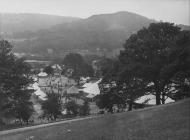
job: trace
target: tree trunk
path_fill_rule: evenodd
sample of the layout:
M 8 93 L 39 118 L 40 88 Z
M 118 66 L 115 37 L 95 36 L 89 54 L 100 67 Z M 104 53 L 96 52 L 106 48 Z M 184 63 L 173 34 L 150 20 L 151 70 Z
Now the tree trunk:
M 162 104 L 165 104 L 165 92 L 163 92 L 162 95 Z
M 160 96 L 161 94 L 159 84 L 158 82 L 154 82 L 155 86 L 156 96 L 156 105 L 160 105 L 161 104 L 161 100 Z
M 161 100 L 160 96 L 160 92 L 156 92 L 156 105 L 160 105 L 161 103 L 160 98 Z
M 129 104 L 128 111 L 132 111 L 133 101 L 131 100 L 130 99 Z

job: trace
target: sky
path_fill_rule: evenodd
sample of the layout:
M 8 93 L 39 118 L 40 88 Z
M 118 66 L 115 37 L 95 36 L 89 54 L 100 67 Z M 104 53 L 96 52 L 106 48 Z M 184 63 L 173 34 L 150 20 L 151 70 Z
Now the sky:
M 67 16 L 86 18 L 93 15 L 118 12 L 119 11 L 127 11 L 136 13 L 147 17 L 152 19 L 172 22 L 177 24 L 181 24 L 190 25 L 190 0 L 0 0 L 0 13 L 36 13 L 56 15 Z

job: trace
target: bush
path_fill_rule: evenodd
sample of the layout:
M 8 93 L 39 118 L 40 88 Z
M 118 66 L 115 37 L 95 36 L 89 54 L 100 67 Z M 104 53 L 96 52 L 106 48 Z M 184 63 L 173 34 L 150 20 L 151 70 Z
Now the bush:
M 65 104 L 65 106 L 67 111 L 67 115 L 70 116 L 77 116 L 79 113 L 80 106 L 73 100 L 70 101 Z
M 87 102 L 86 100 L 82 106 L 80 106 L 79 115 L 81 116 L 85 116 L 90 114 L 90 109 L 88 100 Z
M 62 107 L 62 105 L 60 95 L 53 93 L 49 93 L 51 94 L 47 94 L 47 100 L 43 101 L 42 106 L 43 112 L 44 110 L 43 116 L 49 118 L 47 119 L 55 120 L 61 115 Z

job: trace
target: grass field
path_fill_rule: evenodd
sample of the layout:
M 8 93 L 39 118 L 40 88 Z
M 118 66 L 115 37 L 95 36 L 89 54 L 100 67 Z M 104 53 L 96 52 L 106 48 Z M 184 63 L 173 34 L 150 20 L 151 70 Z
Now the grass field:
M 0 140 L 61 140 L 190 140 L 190 99 L 185 99 L 187 100 L 180 101 L 176 103 L 171 103 L 171 104 L 148 108 L 131 112 L 121 113 L 110 115 L 112 114 L 101 116 L 103 117 L 89 119 L 85 120 L 68 123 L 55 125 L 53 126 L 32 130 L 28 130 L 23 132 L 0 136 Z

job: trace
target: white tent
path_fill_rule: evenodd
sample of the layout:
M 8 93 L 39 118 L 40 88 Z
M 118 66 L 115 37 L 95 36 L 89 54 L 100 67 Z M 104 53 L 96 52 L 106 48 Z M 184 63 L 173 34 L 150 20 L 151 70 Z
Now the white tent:
M 148 101 L 147 104 L 154 105 L 156 104 L 156 99 L 155 95 L 146 95 L 142 96 L 134 102 L 139 103 L 143 103 L 147 100 Z M 174 102 L 175 101 L 170 98 L 167 98 L 165 102 L 166 103 Z
M 34 94 L 38 96 L 41 100 L 46 100 L 46 94 L 42 91 L 38 85 L 38 83 L 36 81 L 33 85 L 33 89 L 35 90 Z
M 78 94 L 79 93 L 79 89 L 77 87 L 73 86 L 67 89 L 67 94 Z
M 95 82 L 93 82 L 85 83 L 83 86 L 82 92 L 83 91 L 86 93 L 88 93 L 87 97 L 90 98 L 92 98 L 97 95 L 100 94 L 100 90 L 98 84 L 100 81 L 101 83 L 101 79 Z
M 40 77 L 46 77 L 48 74 L 44 72 L 41 72 L 37 75 Z

